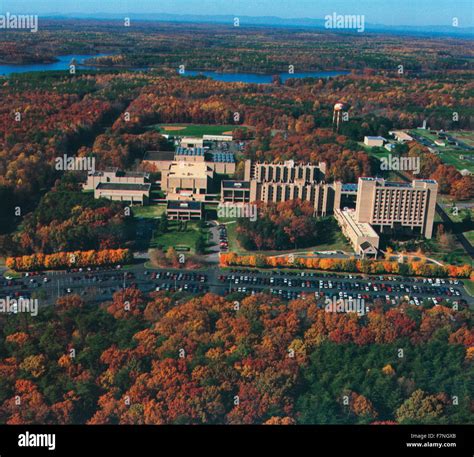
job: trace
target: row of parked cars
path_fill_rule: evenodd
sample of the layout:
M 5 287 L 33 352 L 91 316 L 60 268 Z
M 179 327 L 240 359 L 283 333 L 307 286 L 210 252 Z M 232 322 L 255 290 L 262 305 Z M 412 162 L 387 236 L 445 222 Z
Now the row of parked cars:
M 221 224 L 218 226 L 219 240 L 219 247 L 221 252 L 226 252 L 228 249 L 228 242 L 227 229 L 225 225 Z
M 184 281 L 205 283 L 208 279 L 208 275 L 197 273 L 185 273 L 165 271 L 149 273 L 147 270 L 143 273 L 146 275 L 150 274 L 151 279 L 156 280 L 163 279 L 167 279 L 175 281 Z
M 408 300 L 410 304 L 419 306 L 423 304 L 432 303 L 436 305 L 441 303 L 458 304 L 464 305 L 465 303 L 461 300 L 453 300 L 449 298 L 435 297 L 410 297 L 405 295 L 396 297 L 382 294 L 375 294 L 369 295 L 340 292 L 336 295 L 323 292 L 318 293 L 275 288 L 265 289 L 259 289 L 252 287 L 241 286 L 243 287 L 232 287 L 224 292 L 226 296 L 232 293 L 240 293 L 248 295 L 253 295 L 264 292 L 268 290 L 272 294 L 286 300 L 305 299 L 312 297 L 320 298 L 321 299 L 325 297 L 331 299 L 335 296 L 340 299 L 365 300 L 369 303 L 377 300 L 388 305 L 397 305 Z
M 303 277 L 300 275 L 287 275 L 271 276 L 243 273 L 239 274 L 219 275 L 218 277 L 219 281 L 226 284 L 240 286 L 282 287 L 294 289 L 307 289 L 315 291 L 339 291 L 342 295 L 351 292 L 357 293 L 357 298 L 368 298 L 367 291 L 371 296 L 375 293 L 392 294 L 399 296 L 410 296 L 414 295 L 425 296 L 432 298 L 445 297 L 462 297 L 461 293 L 457 288 L 446 285 L 428 283 L 420 284 L 388 283 L 365 281 L 355 277 L 348 281 L 344 281 L 332 279 L 315 279 L 310 276 Z
M 420 278 L 416 277 L 373 275 L 340 274 L 334 273 L 314 272 L 276 271 L 261 271 L 257 272 L 251 269 L 229 269 L 230 273 L 235 273 L 251 275 L 257 274 L 264 276 L 272 276 L 276 274 L 279 276 L 296 277 L 323 278 L 352 279 L 361 279 L 373 281 L 384 281 L 410 283 L 419 283 L 432 285 L 436 286 L 441 285 L 463 285 L 463 281 L 456 279 L 432 278 Z

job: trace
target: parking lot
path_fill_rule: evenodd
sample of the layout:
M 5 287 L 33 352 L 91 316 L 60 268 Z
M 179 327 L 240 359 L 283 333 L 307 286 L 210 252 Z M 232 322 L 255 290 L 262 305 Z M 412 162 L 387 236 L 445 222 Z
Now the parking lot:
M 167 269 L 149 270 L 139 266 L 130 271 L 119 268 L 97 269 L 80 269 L 71 271 L 27 273 L 21 278 L 0 279 L 0 296 L 31 298 L 33 293 L 47 303 L 51 303 L 60 296 L 71 294 L 79 294 L 87 301 L 103 301 L 111 299 L 114 293 L 125 288 L 134 287 L 146 293 L 155 291 L 176 292 L 186 292 L 192 294 L 211 292 L 222 295 L 237 293 L 249 295 L 265 291 L 285 299 L 305 298 L 309 296 L 349 298 L 371 301 L 378 299 L 394 305 L 402 299 L 418 305 L 427 300 L 435 304 L 445 300 L 473 305 L 473 300 L 464 290 L 462 281 L 453 279 L 415 278 L 392 276 L 366 276 L 316 272 L 262 271 L 246 269 L 220 269 L 212 268 L 201 271 L 189 271 Z

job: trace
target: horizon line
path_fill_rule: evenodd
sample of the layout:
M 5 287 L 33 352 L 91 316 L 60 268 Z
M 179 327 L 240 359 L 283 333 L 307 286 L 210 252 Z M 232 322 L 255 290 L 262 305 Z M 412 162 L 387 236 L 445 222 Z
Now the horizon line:
M 76 12 L 50 12 L 46 13 L 35 14 L 39 17 L 63 19 L 94 19 L 98 20 L 115 19 L 122 17 L 133 17 L 134 14 L 139 22 L 169 22 L 170 18 L 176 18 L 171 22 L 196 23 L 202 22 L 215 23 L 220 23 L 219 20 L 239 18 L 240 19 L 263 20 L 268 21 L 263 23 L 254 23 L 249 25 L 281 26 L 306 27 L 313 27 L 318 28 L 318 24 L 291 24 L 291 22 L 301 21 L 306 22 L 317 21 L 324 22 L 327 15 L 321 17 L 286 17 L 267 15 L 269 16 L 256 16 L 224 14 L 219 15 L 205 14 L 185 14 L 154 12 L 140 13 L 127 12 L 123 13 L 101 12 L 86 13 Z M 421 25 L 376 23 L 374 22 L 368 22 L 364 25 L 374 29 L 380 27 L 393 30 L 403 28 L 412 30 L 417 29 L 427 31 L 430 29 L 443 29 L 447 32 L 450 31 L 454 34 L 464 31 L 474 29 L 474 25 L 458 26 L 454 26 L 447 24 L 429 24 Z M 0 15 L 7 14 L 26 14 L 24 13 L 0 12 Z M 159 16 L 157 15 L 165 16 L 167 19 L 162 19 L 152 16 Z M 339 29 L 339 31 L 351 31 L 351 29 Z M 276 23 L 268 22 L 272 20 L 278 21 Z M 288 24 L 281 24 L 285 22 Z

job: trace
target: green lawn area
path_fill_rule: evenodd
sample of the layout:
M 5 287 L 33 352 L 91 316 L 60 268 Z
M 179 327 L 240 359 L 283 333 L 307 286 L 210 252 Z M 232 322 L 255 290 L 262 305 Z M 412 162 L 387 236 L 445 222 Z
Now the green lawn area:
M 474 157 L 474 154 L 469 154 L 469 152 L 462 152 L 458 150 L 444 150 L 440 153 L 440 157 L 444 163 L 455 166 L 459 170 L 467 169 L 474 173 L 474 159 L 469 161 L 469 157 Z M 460 158 L 462 155 L 463 159 Z
M 472 231 L 466 232 L 465 231 L 464 235 L 469 242 L 474 246 L 474 230 L 470 230 Z
M 12 270 L 8 270 L 4 272 L 3 276 L 6 277 L 8 276 L 17 279 L 22 278 L 23 274 Z
M 170 247 L 188 247 L 190 250 L 186 252 L 194 253 L 195 249 L 195 245 L 201 230 L 198 222 L 188 222 L 185 230 L 178 230 L 179 226 L 178 222 L 170 221 L 168 230 L 165 234 L 155 232 L 150 243 L 150 248 L 155 248 L 160 247 L 165 251 Z
M 471 258 L 462 247 L 454 249 L 448 252 L 443 252 L 441 251 L 434 253 L 427 254 L 428 256 L 445 263 L 455 265 L 462 265 L 466 264 L 471 265 Z
M 451 132 L 453 137 L 465 143 L 470 146 L 474 146 L 474 132 L 470 131 L 458 131 L 454 132 Z
M 357 144 L 363 149 L 370 155 L 374 157 L 379 159 L 383 157 L 386 157 L 392 153 L 383 147 L 381 148 L 375 148 L 371 146 L 368 146 L 362 141 Z
M 474 156 L 471 152 L 458 149 L 454 149 L 448 145 L 445 147 L 436 147 L 439 152 L 439 156 L 444 163 L 455 166 L 459 170 L 467 169 L 474 173 L 474 161 L 469 160 L 469 156 Z M 437 135 L 432 134 L 427 130 L 417 129 L 412 131 L 434 143 L 435 140 L 439 139 Z M 468 132 L 447 132 L 452 136 L 468 143 L 472 137 Z M 462 159 L 459 157 L 461 156 L 465 157 Z
M 464 280 L 464 284 L 465 288 L 471 296 L 474 296 L 474 281 L 468 280 Z
M 435 134 L 431 134 L 429 130 L 423 129 L 415 129 L 407 133 L 409 134 L 412 133 L 412 132 L 421 136 L 425 138 L 434 143 L 435 139 L 436 140 L 440 138 L 436 135 Z
M 467 208 L 463 208 L 459 209 L 457 215 L 453 214 L 452 207 L 448 206 L 450 207 L 444 208 L 450 219 L 455 223 L 462 223 L 464 218 L 470 213 L 471 215 L 471 219 L 474 220 L 474 210 Z
M 138 218 L 159 218 L 166 210 L 166 205 L 150 205 L 148 206 L 134 206 L 133 209 L 134 216 Z
M 353 249 L 342 233 L 338 228 L 331 231 L 330 235 L 324 234 L 329 241 L 309 247 L 288 251 L 248 251 L 241 247 L 237 239 L 237 223 L 231 219 L 219 219 L 219 222 L 226 224 L 229 246 L 229 252 L 235 252 L 240 255 L 253 254 L 276 255 L 288 252 L 319 251 L 332 251 L 341 250 L 347 252 L 353 252 Z
M 217 135 L 228 134 L 228 132 L 232 132 L 235 128 L 247 129 L 247 127 L 235 125 L 218 125 L 196 124 L 158 124 L 153 127 L 162 133 L 173 135 L 173 134 L 180 135 L 195 136 L 200 137 L 203 135 Z

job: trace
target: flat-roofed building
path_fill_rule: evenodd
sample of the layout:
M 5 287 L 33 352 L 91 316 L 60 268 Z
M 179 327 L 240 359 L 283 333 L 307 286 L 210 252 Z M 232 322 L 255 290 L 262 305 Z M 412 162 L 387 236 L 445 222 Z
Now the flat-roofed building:
M 385 141 L 387 140 L 383 137 L 379 136 L 365 136 L 364 139 L 364 144 L 371 147 L 383 147 Z
M 250 180 L 250 202 L 258 201 L 275 203 L 279 202 L 299 199 L 303 201 L 308 201 L 313 205 L 316 216 L 324 216 L 333 212 L 334 205 L 334 187 L 330 184 L 323 183 L 285 182 L 258 182 L 255 180 Z
M 145 184 L 149 178 L 149 174 L 145 172 L 122 171 L 117 168 L 111 168 L 100 171 L 90 172 L 87 178 L 87 182 L 83 186 L 83 190 L 95 190 L 95 189 L 99 183 L 124 183 Z
M 98 184 L 94 191 L 94 196 L 96 199 L 101 198 L 106 198 L 115 201 L 120 201 L 133 204 L 139 204 L 144 205 L 149 202 L 151 184 L 119 183 L 105 183 L 103 182 Z
M 184 137 L 180 139 L 180 146 L 184 148 L 203 148 L 203 138 L 195 137 Z
M 250 202 L 258 201 L 269 202 L 278 202 L 298 199 L 311 202 L 317 215 L 325 215 L 333 212 L 335 194 L 334 187 L 330 184 L 321 182 L 324 178 L 326 167 L 325 162 L 317 165 L 305 163 L 296 163 L 292 160 L 278 163 L 253 163 L 248 159 L 245 163 L 245 181 L 250 182 Z
M 142 163 L 145 164 L 151 165 L 155 172 L 161 172 L 164 170 L 168 169 L 171 163 L 175 161 L 175 151 L 149 151 L 146 152 Z
M 83 190 L 95 190 L 95 189 L 99 183 L 134 184 L 145 184 L 148 180 L 150 176 L 148 173 L 140 171 L 123 171 L 116 168 L 107 168 L 103 170 L 91 172 L 87 176 L 87 181 L 83 186 Z
M 406 142 L 413 141 L 413 137 L 412 137 L 407 133 L 403 131 L 397 130 L 395 131 L 390 131 L 389 134 L 393 136 L 398 142 Z
M 164 170 L 162 173 L 161 190 L 167 193 L 167 200 L 199 200 L 204 201 L 211 185 L 214 175 L 214 171 L 207 166 L 205 162 L 196 162 L 178 161 L 172 163 L 168 170 Z
M 410 183 L 388 182 L 381 178 L 359 178 L 358 185 L 356 209 L 356 221 L 364 223 L 368 223 L 377 228 L 382 232 L 387 228 L 394 229 L 401 227 L 407 227 L 414 231 L 417 231 L 426 238 L 430 239 L 432 237 L 438 187 L 437 181 L 431 180 L 415 180 Z
M 344 207 L 350 203 L 350 205 L 355 207 L 355 202 L 357 197 L 357 193 L 358 187 L 357 183 L 343 183 L 340 181 L 336 181 L 333 183 L 334 193 L 334 209 L 341 209 L 341 207 Z
M 221 184 L 221 202 L 226 203 L 246 203 L 250 202 L 250 182 L 246 181 L 223 180 Z
M 221 135 L 203 135 L 203 139 L 204 141 L 217 142 L 229 142 L 233 141 L 233 135 L 231 134 L 223 134 Z
M 349 240 L 353 247 L 355 252 L 363 258 L 370 257 L 377 258 L 380 238 L 370 224 L 365 222 L 359 222 L 356 217 L 356 213 L 354 209 L 342 209 L 336 208 L 334 211 L 334 215 L 343 233 Z
M 219 174 L 232 175 L 235 173 L 236 167 L 235 157 L 232 152 L 216 150 L 206 152 L 206 162 L 209 167 Z
M 202 147 L 194 147 L 190 148 L 184 147 L 177 147 L 175 153 L 175 161 L 199 162 L 205 162 L 205 149 Z
M 250 160 L 246 160 L 245 165 L 244 178 L 247 182 L 253 179 L 259 182 L 270 182 L 272 181 L 286 183 L 299 181 L 304 182 L 319 182 L 324 179 L 326 171 L 326 164 L 323 162 L 318 163 L 317 165 L 308 163 L 296 163 L 292 160 L 276 163 L 259 162 L 254 163 Z
M 199 201 L 167 201 L 167 207 L 166 212 L 168 220 L 180 220 L 185 221 L 194 220 L 198 220 L 202 219 L 203 215 L 203 203 Z

